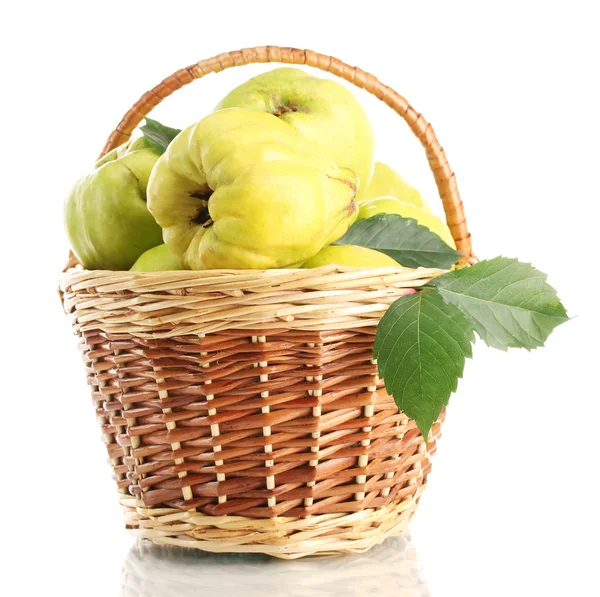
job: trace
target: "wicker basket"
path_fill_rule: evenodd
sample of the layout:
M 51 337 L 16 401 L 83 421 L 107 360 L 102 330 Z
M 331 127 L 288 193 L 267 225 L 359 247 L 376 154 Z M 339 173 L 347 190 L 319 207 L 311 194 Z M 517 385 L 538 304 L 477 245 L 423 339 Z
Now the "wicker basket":
M 226 271 L 222 270 L 145 273 L 83 270 L 72 257 L 59 282 L 64 306 L 81 341 L 89 383 L 130 533 L 157 543 L 191 547 L 214 552 L 261 552 L 288 559 L 318 553 L 360 552 L 405 529 L 424 487 L 442 421 L 433 426 L 427 447 L 415 424 L 399 411 L 378 378 L 372 350 L 376 325 L 388 306 L 400 296 L 439 274 L 439 270 L 394 268 L 359 270 L 329 266 L 312 270 Z M 404 118 L 424 147 L 441 196 L 450 230 L 465 260 L 472 260 L 470 240 L 453 173 L 430 125 L 401 96 L 369 74 L 333 58 L 310 51 L 275 47 L 261 47 L 222 54 L 179 71 L 142 96 L 110 136 L 102 154 L 123 143 L 150 110 L 177 89 L 210 73 L 250 63 L 279 62 L 306 65 L 333 73 L 378 97 Z

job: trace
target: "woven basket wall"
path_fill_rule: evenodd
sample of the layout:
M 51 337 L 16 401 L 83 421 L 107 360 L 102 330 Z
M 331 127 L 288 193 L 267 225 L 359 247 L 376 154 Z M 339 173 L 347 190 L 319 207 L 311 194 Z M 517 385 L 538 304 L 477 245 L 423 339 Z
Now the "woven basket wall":
M 427 447 L 415 424 L 397 409 L 378 376 L 372 353 L 376 325 L 391 302 L 439 274 L 440 270 L 391 268 L 353 270 L 331 266 L 310 270 L 226 271 L 139 273 L 83 270 L 72 257 L 60 281 L 63 304 L 80 339 L 93 400 L 130 532 L 158 543 L 192 547 L 209 551 L 264 552 L 286 559 L 315 554 L 364 551 L 390 535 L 400 533 L 412 516 L 428 475 L 441 421 L 433 426 Z M 252 62 L 280 62 L 310 65 L 336 74 L 377 96 L 403 116 L 424 146 L 458 250 L 472 260 L 470 241 L 454 177 L 430 125 L 402 97 L 371 75 L 332 58 L 304 50 L 264 47 L 223 54 L 177 72 L 141 98 L 111 135 L 103 153 L 124 142 L 146 114 L 165 97 L 182 86 L 209 73 Z

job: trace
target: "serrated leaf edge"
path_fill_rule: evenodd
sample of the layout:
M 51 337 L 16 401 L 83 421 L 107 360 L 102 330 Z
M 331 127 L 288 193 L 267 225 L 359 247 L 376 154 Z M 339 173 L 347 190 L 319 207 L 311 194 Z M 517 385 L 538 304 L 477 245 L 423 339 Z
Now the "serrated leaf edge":
M 451 322 L 458 335 L 462 335 L 466 348 L 457 340 L 439 323 L 437 319 L 422 311 L 423 299 L 423 290 L 410 297 L 403 297 L 392 304 L 388 312 L 401 301 L 405 304 L 408 300 L 412 302 L 418 300 L 418 314 L 415 322 L 405 327 L 386 354 L 391 354 L 406 331 L 416 324 L 417 328 L 417 341 L 407 348 L 401 362 L 396 365 L 391 381 L 389 376 L 390 368 L 381 363 L 381 347 L 392 332 L 394 323 L 382 339 L 376 338 L 374 349 L 374 357 L 378 359 L 378 365 L 388 393 L 392 396 L 399 409 L 410 417 L 406 411 L 407 407 L 406 396 L 407 388 L 417 372 L 420 378 L 419 386 L 421 389 L 418 396 L 411 400 L 408 409 L 417 415 L 413 418 L 426 441 L 431 427 L 441 411 L 436 413 L 437 407 L 432 403 L 430 408 L 425 408 L 427 404 L 418 404 L 423 397 L 424 376 L 434 379 L 430 372 L 423 369 L 422 358 L 418 359 L 418 368 L 406 379 L 400 391 L 394 392 L 392 388 L 396 383 L 397 376 L 400 371 L 405 358 L 415 346 L 419 345 L 418 354 L 422 355 L 421 340 L 421 318 L 426 315 L 429 320 L 448 337 L 452 339 L 462 356 L 462 363 L 457 363 L 453 357 L 437 338 L 428 333 L 427 335 L 446 355 L 453 365 L 452 377 L 434 353 L 427 351 L 440 366 L 447 378 L 444 384 L 443 395 L 447 392 L 448 396 L 442 399 L 442 409 L 447 405 L 450 397 L 456 390 L 458 385 L 458 379 L 462 379 L 466 359 L 472 357 L 472 345 L 474 338 L 474 334 L 469 322 L 455 305 L 444 302 L 451 310 L 455 310 L 457 316 L 463 319 L 465 325 L 461 327 L 451 315 L 440 310 L 438 305 L 431 303 L 429 305 L 444 315 L 447 321 Z M 420 424 L 419 419 L 423 420 L 419 413 L 425 413 L 427 409 L 430 416 L 426 420 L 433 421 L 428 427 L 424 427 Z M 403 316 L 415 307 L 408 304 L 399 316 Z M 429 289 L 424 292 L 435 292 L 439 295 L 435 289 Z

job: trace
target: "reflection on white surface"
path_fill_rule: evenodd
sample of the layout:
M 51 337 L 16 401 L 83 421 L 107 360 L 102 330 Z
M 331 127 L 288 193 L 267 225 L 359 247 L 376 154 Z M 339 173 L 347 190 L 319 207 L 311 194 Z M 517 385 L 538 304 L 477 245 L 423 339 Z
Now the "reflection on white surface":
M 323 596 L 416 597 L 430 597 L 416 551 L 409 537 L 395 537 L 363 554 L 323 558 L 307 558 L 291 561 L 280 560 L 257 554 L 211 554 L 194 550 L 160 547 L 144 542 L 134 546 L 127 557 L 122 572 L 122 597 L 190 597 L 194 596 L 285 597 Z

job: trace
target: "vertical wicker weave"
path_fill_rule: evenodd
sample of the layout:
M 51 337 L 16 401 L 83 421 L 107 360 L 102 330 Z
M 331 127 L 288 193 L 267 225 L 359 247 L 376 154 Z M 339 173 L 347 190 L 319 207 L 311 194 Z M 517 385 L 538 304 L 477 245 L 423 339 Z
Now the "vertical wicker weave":
M 93 398 L 130 532 L 158 543 L 192 547 L 214 552 L 261 552 L 289 559 L 317 553 L 363 552 L 390 535 L 400 533 L 412 516 L 429 472 L 441 422 L 434 424 L 427 449 L 422 436 L 386 393 L 372 355 L 375 327 L 391 302 L 439 274 L 439 270 L 392 268 L 357 270 L 332 266 L 312 270 L 224 271 L 139 273 L 83 270 L 72 257 L 60 282 L 63 304 L 80 338 Z M 261 46 L 220 55 L 176 72 L 141 97 L 110 136 L 103 153 L 124 142 L 149 111 L 175 90 L 214 71 L 255 62 L 278 62 L 308 65 L 335 74 L 375 95 L 400 114 L 423 144 L 443 202 L 447 221 L 466 263 L 473 260 L 469 235 L 453 173 L 430 125 L 401 96 L 364 71 L 313 51 Z

